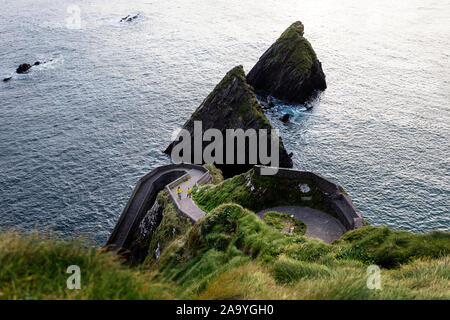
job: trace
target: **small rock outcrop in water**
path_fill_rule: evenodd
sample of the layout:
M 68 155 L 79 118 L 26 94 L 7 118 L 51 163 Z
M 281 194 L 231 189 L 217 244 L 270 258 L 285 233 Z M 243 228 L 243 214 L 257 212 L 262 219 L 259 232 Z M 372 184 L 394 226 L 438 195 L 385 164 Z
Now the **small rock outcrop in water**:
M 27 72 L 32 66 L 29 64 L 25 63 L 20 65 L 19 66 L 16 70 L 16 73 L 21 74 Z
M 139 14 L 137 14 L 133 16 L 129 15 L 125 16 L 127 17 L 121 18 L 120 22 L 131 22 L 139 17 Z
M 284 114 L 280 119 L 283 123 L 287 123 L 290 119 L 290 114 Z
M 203 132 L 208 129 L 213 128 L 220 130 L 225 138 L 225 129 L 255 129 L 258 133 L 258 129 L 272 129 L 271 125 L 262 110 L 261 106 L 257 101 L 252 88 L 246 81 L 245 74 L 242 66 L 237 66 L 228 72 L 221 81 L 202 103 L 192 115 L 183 127 L 191 133 L 192 140 L 191 144 L 193 147 L 194 133 L 194 121 L 202 121 L 202 128 Z M 254 165 L 249 163 L 249 148 L 247 143 L 245 149 L 245 164 L 241 165 L 235 164 L 215 164 L 227 176 L 244 172 L 251 168 Z M 279 166 L 291 168 L 293 165 L 292 160 L 288 155 L 280 138 L 279 143 Z M 174 140 L 164 152 L 170 154 L 174 146 L 179 143 L 178 140 Z M 194 149 L 192 146 L 191 151 L 191 159 L 194 159 Z M 203 150 L 210 142 L 204 142 L 201 150 Z M 270 134 L 267 143 L 268 150 L 270 150 Z M 226 160 L 226 151 L 224 147 L 223 153 Z M 235 159 L 234 163 L 236 163 L 236 152 L 235 153 Z
M 16 73 L 21 74 L 28 72 L 33 66 L 37 66 L 42 64 L 43 63 L 39 61 L 35 61 L 33 65 L 31 65 L 27 63 L 22 64 L 16 69 Z M 3 81 L 6 82 L 12 79 L 12 77 L 6 77 L 8 78 L 4 78 Z M 50 61 L 52 61 L 51 59 Z
M 326 90 L 326 85 L 325 76 L 321 64 L 308 40 L 303 37 L 304 27 L 299 20 L 290 26 L 266 52 L 261 57 L 257 63 L 247 75 L 247 82 L 257 90 L 260 90 L 277 98 L 291 102 L 298 103 L 304 103 L 314 97 L 317 91 Z

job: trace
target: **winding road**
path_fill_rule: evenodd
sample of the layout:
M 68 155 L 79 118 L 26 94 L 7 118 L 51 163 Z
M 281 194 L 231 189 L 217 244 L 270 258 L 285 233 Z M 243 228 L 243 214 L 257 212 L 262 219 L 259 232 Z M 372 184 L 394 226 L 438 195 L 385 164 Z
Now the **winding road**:
M 138 227 L 143 218 L 155 201 L 157 193 L 165 188 L 169 190 L 171 197 L 175 202 L 179 213 L 185 215 L 195 222 L 207 214 L 197 206 L 191 198 L 187 198 L 186 193 L 187 188 L 192 188 L 194 185 L 208 182 L 209 173 L 204 167 L 195 165 L 185 164 L 178 164 L 159 167 L 148 174 L 139 180 L 118 221 L 106 244 L 110 250 L 128 249 L 133 239 L 133 235 Z M 323 212 L 308 207 L 290 206 L 279 206 L 281 207 L 269 208 L 256 213 L 260 218 L 268 211 L 275 211 L 290 214 L 304 223 L 307 228 L 305 236 L 312 238 L 317 238 L 329 243 L 338 238 L 346 232 L 345 227 L 335 218 Z M 176 192 L 178 185 L 183 189 L 182 200 L 178 199 Z
M 188 164 L 175 164 L 158 167 L 140 179 L 137 184 L 106 244 L 109 250 L 117 251 L 121 249 L 127 249 L 133 239 L 134 232 L 147 212 L 153 204 L 156 198 L 157 193 L 162 190 L 171 183 L 187 173 L 192 177 L 187 182 L 195 184 L 207 170 L 201 166 Z M 182 207 L 186 208 L 188 212 L 192 212 L 192 218 L 195 222 L 201 214 L 198 207 L 191 210 L 190 208 L 192 200 L 188 201 L 182 201 Z

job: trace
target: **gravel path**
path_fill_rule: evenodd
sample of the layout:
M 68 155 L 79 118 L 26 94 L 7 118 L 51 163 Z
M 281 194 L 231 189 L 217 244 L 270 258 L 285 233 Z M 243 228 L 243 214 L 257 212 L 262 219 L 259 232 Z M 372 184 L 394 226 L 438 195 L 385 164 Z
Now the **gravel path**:
M 294 217 L 302 221 L 307 226 L 305 237 L 314 238 L 320 239 L 327 243 L 330 243 L 343 235 L 346 231 L 345 227 L 335 218 L 326 213 L 308 207 L 292 206 L 281 206 L 262 210 L 256 214 L 261 218 L 267 211 L 274 211 L 294 215 Z

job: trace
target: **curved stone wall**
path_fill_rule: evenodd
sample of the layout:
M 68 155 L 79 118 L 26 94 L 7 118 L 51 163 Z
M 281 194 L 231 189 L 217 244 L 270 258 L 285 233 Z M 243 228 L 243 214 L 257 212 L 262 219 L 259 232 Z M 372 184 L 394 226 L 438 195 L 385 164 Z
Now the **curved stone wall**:
M 363 226 L 363 219 L 360 212 L 358 210 L 354 205 L 350 198 L 339 190 L 339 186 L 333 182 L 312 172 L 295 170 L 296 169 L 279 168 L 277 173 L 273 176 L 286 179 L 306 179 L 314 181 L 318 189 L 323 195 L 326 202 L 336 213 L 343 225 L 349 230 L 359 228 Z M 261 169 L 265 166 L 255 166 L 254 169 L 257 174 L 261 174 Z

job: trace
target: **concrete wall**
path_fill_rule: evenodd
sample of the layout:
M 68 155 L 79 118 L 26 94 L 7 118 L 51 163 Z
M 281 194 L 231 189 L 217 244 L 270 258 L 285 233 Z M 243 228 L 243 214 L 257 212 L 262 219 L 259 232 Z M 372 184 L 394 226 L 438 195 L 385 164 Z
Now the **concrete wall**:
M 290 169 L 279 168 L 277 173 L 273 176 L 286 179 L 306 179 L 314 181 L 319 191 L 323 194 L 325 201 L 336 213 L 345 227 L 349 230 L 359 228 L 363 226 L 363 219 L 360 213 L 354 205 L 349 197 L 339 191 L 339 186 L 333 182 L 312 172 L 306 171 L 301 171 Z M 257 174 L 261 174 L 261 168 L 265 168 L 262 166 L 255 166 L 255 171 Z

